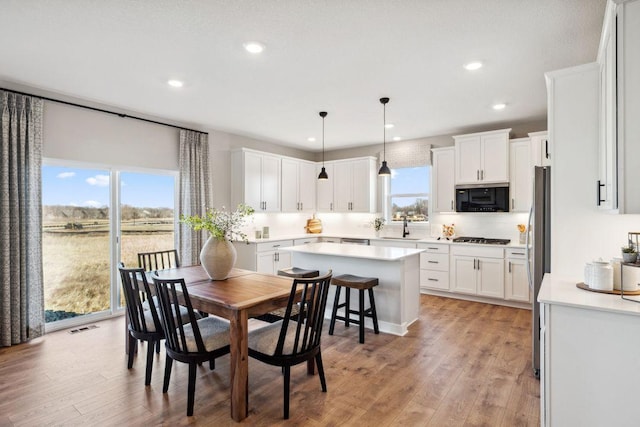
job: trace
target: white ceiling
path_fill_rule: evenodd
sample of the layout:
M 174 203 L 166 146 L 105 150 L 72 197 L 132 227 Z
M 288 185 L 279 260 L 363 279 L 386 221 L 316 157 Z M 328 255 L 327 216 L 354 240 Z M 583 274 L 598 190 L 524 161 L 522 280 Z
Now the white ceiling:
M 396 135 L 406 139 L 465 132 L 480 127 L 507 127 L 516 122 L 544 119 L 546 112 L 546 92 L 543 72 L 595 61 L 606 0 L 199 0 L 186 1 L 164 0 L 0 0 L 0 80 L 84 99 L 205 129 L 217 129 L 311 151 L 320 150 L 322 122 L 317 112 L 326 110 L 325 143 L 327 150 L 383 142 L 383 113 L 379 97 L 390 97 L 386 117 L 396 127 L 387 131 L 387 141 Z M 248 54 L 241 45 L 252 39 L 267 45 L 261 55 Z M 486 66 L 472 74 L 461 67 L 471 60 L 481 60 Z M 186 86 L 178 90 L 165 84 L 169 78 L 183 79 Z M 504 111 L 495 111 L 490 107 L 498 101 L 508 104 Z M 306 140 L 315 135 L 317 142 Z

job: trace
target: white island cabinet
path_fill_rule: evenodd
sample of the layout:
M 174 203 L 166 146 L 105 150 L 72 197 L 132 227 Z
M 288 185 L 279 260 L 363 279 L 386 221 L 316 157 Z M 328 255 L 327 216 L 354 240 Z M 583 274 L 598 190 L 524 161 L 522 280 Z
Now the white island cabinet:
M 419 256 L 421 249 L 329 243 L 313 243 L 305 245 L 280 249 L 291 252 L 292 265 L 299 268 L 319 270 L 322 274 L 331 269 L 334 275 L 349 274 L 368 277 L 378 277 L 379 285 L 373 288 L 380 331 L 397 335 L 405 335 L 409 325 L 418 319 L 420 295 L 419 280 Z M 325 317 L 330 318 L 334 300 L 334 286 L 332 286 L 328 297 Z M 356 309 L 357 297 L 351 296 L 352 309 Z M 365 318 L 365 327 L 372 328 L 371 319 Z
M 556 277 L 552 274 L 545 274 L 538 298 L 541 309 L 540 329 L 541 350 L 541 425 L 546 426 L 614 426 L 619 427 L 640 425 L 640 413 L 638 409 L 638 398 L 640 394 L 640 303 L 623 300 L 620 296 L 586 291 L 576 287 L 576 281 Z M 630 297 L 640 301 L 640 296 Z

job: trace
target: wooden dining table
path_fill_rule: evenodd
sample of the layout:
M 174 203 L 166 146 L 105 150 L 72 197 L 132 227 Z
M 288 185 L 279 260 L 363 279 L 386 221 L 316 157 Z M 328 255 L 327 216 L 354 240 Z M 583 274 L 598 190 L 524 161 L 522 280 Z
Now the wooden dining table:
M 236 421 L 241 421 L 248 416 L 248 319 L 286 306 L 292 288 L 292 279 L 285 277 L 239 269 L 233 269 L 226 280 L 211 280 L 200 265 L 156 271 L 159 278 L 183 278 L 188 288 L 188 292 L 194 309 L 222 317 L 230 321 L 230 361 L 231 417 Z

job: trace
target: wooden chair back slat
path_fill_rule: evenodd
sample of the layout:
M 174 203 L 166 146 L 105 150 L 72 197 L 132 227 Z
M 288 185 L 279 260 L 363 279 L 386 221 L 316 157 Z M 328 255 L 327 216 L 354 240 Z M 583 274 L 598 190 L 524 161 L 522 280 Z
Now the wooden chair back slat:
M 138 253 L 138 259 L 139 267 L 144 269 L 146 271 L 154 271 L 180 267 L 180 263 L 177 251 L 175 248 L 170 250 Z

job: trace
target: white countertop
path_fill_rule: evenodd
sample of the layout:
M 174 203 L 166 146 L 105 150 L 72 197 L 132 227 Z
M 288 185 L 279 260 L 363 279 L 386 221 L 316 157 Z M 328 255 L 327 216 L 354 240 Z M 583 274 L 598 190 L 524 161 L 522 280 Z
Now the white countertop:
M 435 243 L 463 245 L 486 246 L 508 248 L 523 248 L 526 246 L 513 240 L 509 244 L 505 245 L 466 243 L 456 243 L 443 238 L 439 239 L 435 237 L 415 238 L 404 238 L 400 237 L 396 238 L 388 236 L 382 237 L 366 235 L 356 235 L 342 234 L 326 233 L 312 234 L 308 233 L 306 234 L 297 234 L 273 236 L 266 239 L 259 239 L 249 238 L 249 243 L 258 243 L 273 242 L 285 240 L 291 240 L 300 239 L 329 237 L 330 238 L 344 238 L 363 239 L 392 242 L 394 241 L 398 241 L 414 243 Z
M 310 254 L 324 255 L 355 258 L 370 259 L 384 261 L 398 261 L 410 256 L 418 254 L 424 250 L 420 249 L 403 248 L 393 247 L 371 246 L 352 244 L 342 244 L 336 243 L 322 242 L 320 243 L 313 243 L 304 245 L 281 248 L 280 250 Z
M 548 272 L 544 277 L 538 296 L 538 300 L 540 303 L 561 305 L 587 309 L 619 313 L 633 315 L 640 315 L 640 303 L 623 300 L 619 295 L 594 292 L 577 288 L 576 284 L 580 281 L 556 277 Z M 633 299 L 640 302 L 640 296 L 625 296 L 625 298 Z

